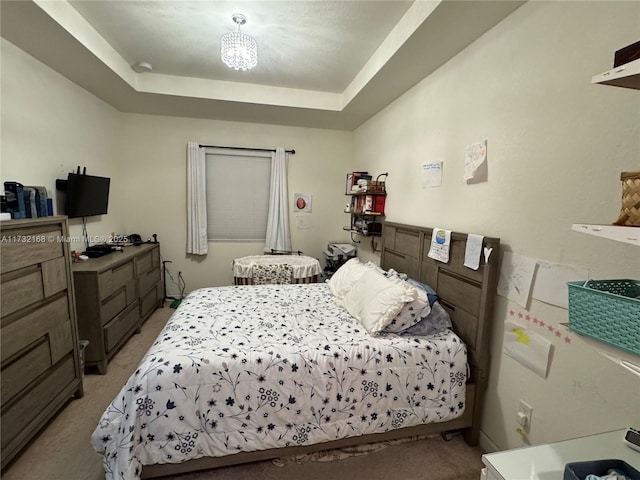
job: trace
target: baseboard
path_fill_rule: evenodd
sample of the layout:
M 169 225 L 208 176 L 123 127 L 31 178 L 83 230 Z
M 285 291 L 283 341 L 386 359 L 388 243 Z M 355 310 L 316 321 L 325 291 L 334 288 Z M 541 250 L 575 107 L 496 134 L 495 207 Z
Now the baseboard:
M 479 446 L 484 453 L 492 453 L 496 452 L 500 450 L 494 442 L 482 431 L 480 431 L 479 440 Z

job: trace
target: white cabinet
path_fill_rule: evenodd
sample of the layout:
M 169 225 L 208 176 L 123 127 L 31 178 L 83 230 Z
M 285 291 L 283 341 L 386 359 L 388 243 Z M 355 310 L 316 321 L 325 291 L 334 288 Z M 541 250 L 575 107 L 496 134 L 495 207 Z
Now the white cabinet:
M 536 480 L 562 479 L 566 463 L 606 459 L 621 459 L 636 469 L 640 469 L 640 452 L 634 451 L 623 443 L 625 429 L 554 443 L 511 450 L 483 455 L 482 460 L 486 467 L 486 472 L 481 474 L 480 478 L 488 480 L 519 480 L 523 479 Z

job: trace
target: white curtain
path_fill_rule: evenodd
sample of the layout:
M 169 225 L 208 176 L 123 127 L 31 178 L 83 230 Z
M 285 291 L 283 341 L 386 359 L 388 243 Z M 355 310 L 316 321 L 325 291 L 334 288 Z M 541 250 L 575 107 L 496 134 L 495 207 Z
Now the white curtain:
M 201 255 L 206 255 L 208 251 L 207 232 L 206 185 L 206 176 L 205 149 L 195 142 L 188 142 L 187 151 L 187 245 L 186 251 L 190 254 Z
M 271 168 L 270 197 L 266 236 L 266 240 L 264 251 L 269 253 L 272 249 L 291 251 L 291 244 L 289 222 L 288 199 L 287 174 L 286 153 L 284 147 L 277 147 L 273 155 L 272 153 Z

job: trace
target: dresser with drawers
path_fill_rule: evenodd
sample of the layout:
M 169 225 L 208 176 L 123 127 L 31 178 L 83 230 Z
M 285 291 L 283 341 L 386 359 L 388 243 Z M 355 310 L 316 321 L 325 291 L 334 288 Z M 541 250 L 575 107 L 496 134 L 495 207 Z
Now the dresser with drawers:
M 123 247 L 123 251 L 116 251 L 101 257 L 75 263 L 73 270 L 80 337 L 89 341 L 85 351 L 85 366 L 96 366 L 100 374 L 106 374 L 108 362 L 135 332 L 139 331 L 142 324 L 160 304 L 163 297 L 161 278 L 159 244 L 152 243 L 136 246 Z
M 576 474 L 569 477 L 564 475 L 567 463 L 580 462 L 591 462 L 601 460 L 606 464 L 612 461 L 602 459 L 615 459 L 625 461 L 631 468 L 640 469 L 640 453 L 626 445 L 624 441 L 626 429 L 611 431 L 552 443 L 512 449 L 483 455 L 482 460 L 485 466 L 482 470 L 480 476 L 480 480 L 510 480 L 515 479 L 544 480 L 570 478 L 577 478 Z
M 68 244 L 68 230 L 66 217 L 57 217 L 4 221 L 0 224 L 1 320 L 1 444 L 3 469 L 27 444 L 73 397 L 82 397 L 83 391 L 79 355 L 79 346 L 70 255 Z

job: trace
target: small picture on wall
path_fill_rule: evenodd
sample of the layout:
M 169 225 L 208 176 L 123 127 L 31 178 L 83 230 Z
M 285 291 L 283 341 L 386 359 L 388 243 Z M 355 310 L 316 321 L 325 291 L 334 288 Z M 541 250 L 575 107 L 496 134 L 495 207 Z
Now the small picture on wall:
M 303 193 L 294 193 L 294 212 L 311 212 L 312 208 L 311 195 Z

